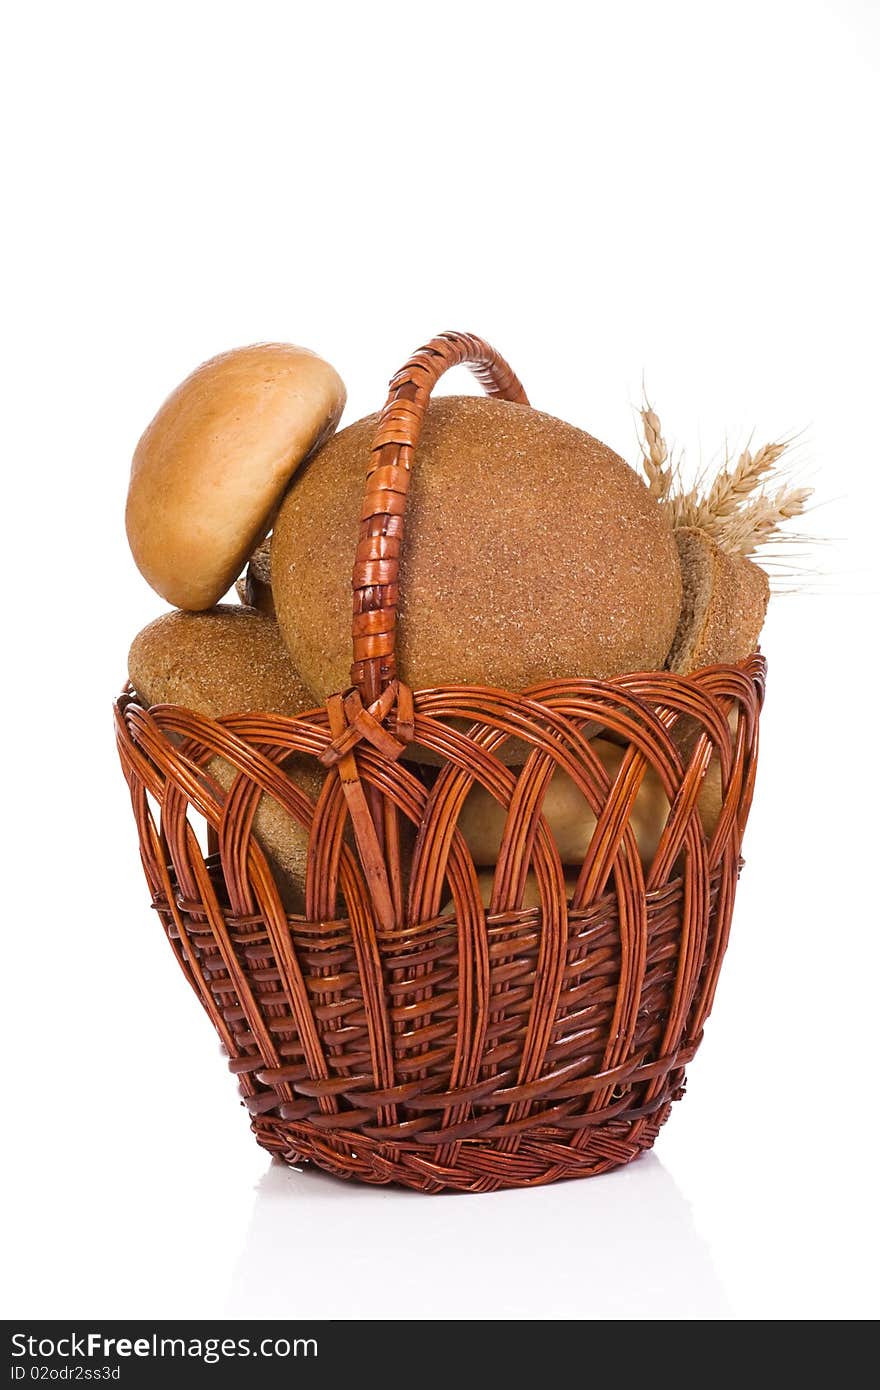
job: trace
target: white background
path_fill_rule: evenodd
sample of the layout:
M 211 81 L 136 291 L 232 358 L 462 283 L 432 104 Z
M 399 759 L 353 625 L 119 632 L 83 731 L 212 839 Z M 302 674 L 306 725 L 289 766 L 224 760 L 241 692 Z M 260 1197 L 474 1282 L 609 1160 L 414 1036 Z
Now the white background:
M 878 497 L 878 6 L 865 0 L 740 3 L 433 4 L 152 3 L 29 4 L 9 13 L 3 47 L 3 489 L 5 508 L 2 927 L 7 1316 L 371 1316 L 595 1318 L 858 1318 L 876 1314 L 876 1221 Z M 484 334 L 513 362 L 535 404 L 574 421 L 635 459 L 634 414 L 644 376 L 668 434 L 707 461 L 724 440 L 803 430 L 797 451 L 821 498 L 805 594 L 775 600 L 762 642 L 771 664 L 761 766 L 730 950 L 706 1040 L 655 1154 L 609 1178 L 483 1198 L 433 1198 L 359 1188 L 273 1166 L 253 1142 L 211 1030 L 179 976 L 146 897 L 109 719 L 131 637 L 161 609 L 126 551 L 122 516 L 131 448 L 165 393 L 207 355 L 267 337 L 305 343 L 332 359 L 349 384 L 349 421 L 382 403 L 386 380 L 419 342 L 448 326 Z

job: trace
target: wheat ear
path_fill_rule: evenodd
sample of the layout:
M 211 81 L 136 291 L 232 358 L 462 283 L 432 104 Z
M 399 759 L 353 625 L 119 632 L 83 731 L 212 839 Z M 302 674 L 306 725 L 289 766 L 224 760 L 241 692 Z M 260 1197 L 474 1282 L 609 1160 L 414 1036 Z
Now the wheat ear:
M 646 398 L 640 412 L 643 433 L 642 462 L 651 493 L 658 501 L 675 530 L 687 527 L 700 529 L 728 553 L 748 558 L 775 539 L 785 542 L 796 539 L 781 532 L 782 523 L 804 514 L 813 489 L 782 485 L 772 494 L 764 490 L 769 482 L 780 484 L 782 476 L 777 466 L 791 441 L 765 444 L 753 454 L 747 446 L 731 468 L 729 459 L 707 489 L 701 477 L 686 491 L 683 485 L 680 462 L 671 461 L 659 418 Z
M 649 483 L 649 492 L 662 502 L 669 496 L 673 480 L 673 473 L 660 420 L 646 399 L 640 411 L 644 440 L 642 451 L 643 468 Z
M 737 511 L 755 491 L 762 479 L 771 472 L 787 448 L 787 443 L 765 444 L 754 456 L 747 447 L 741 454 L 733 470 L 724 467 L 717 475 L 706 498 L 704 506 L 708 517 L 720 522 Z
M 811 488 L 797 488 L 785 485 L 772 495 L 761 494 L 751 503 L 729 517 L 721 533 L 716 537 L 720 545 L 730 553 L 747 558 L 754 554 L 760 547 L 775 539 L 786 539 L 780 532 L 781 524 L 803 514 L 812 493 Z

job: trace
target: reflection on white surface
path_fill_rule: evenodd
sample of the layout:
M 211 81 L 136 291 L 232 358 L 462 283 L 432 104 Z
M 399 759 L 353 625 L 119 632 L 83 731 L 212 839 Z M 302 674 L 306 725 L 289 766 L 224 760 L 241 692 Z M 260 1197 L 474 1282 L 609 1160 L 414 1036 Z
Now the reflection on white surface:
M 681 1319 L 729 1317 L 729 1308 L 707 1246 L 696 1232 L 688 1203 L 658 1159 L 649 1153 L 625 1170 L 597 1178 L 482 1196 L 429 1196 L 344 1182 L 314 1170 L 296 1171 L 274 1161 L 259 1184 L 246 1242 L 235 1272 L 225 1313 L 238 1318 L 278 1317 L 406 1318 Z

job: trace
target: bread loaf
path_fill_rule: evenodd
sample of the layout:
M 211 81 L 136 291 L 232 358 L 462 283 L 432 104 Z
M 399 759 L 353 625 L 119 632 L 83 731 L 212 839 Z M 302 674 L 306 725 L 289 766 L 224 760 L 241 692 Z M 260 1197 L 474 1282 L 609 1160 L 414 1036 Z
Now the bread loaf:
M 462 682 L 518 690 L 534 682 L 564 677 L 601 677 L 663 665 L 676 628 L 682 598 L 678 556 L 669 522 L 638 476 L 609 448 L 572 426 L 519 404 L 479 397 L 446 397 L 430 403 L 414 462 L 400 572 L 399 673 L 414 689 Z M 295 478 L 276 519 L 272 543 L 272 583 L 279 624 L 297 666 L 317 699 L 349 685 L 351 654 L 351 575 L 376 417 L 368 417 L 333 437 Z
M 250 558 L 245 574 L 235 582 L 236 591 L 242 604 L 270 616 L 275 617 L 274 600 L 271 587 L 270 562 L 270 547 L 268 537 L 260 545 Z
M 234 606 L 221 606 L 202 614 L 168 613 L 145 628 L 133 642 L 129 655 L 129 678 L 145 706 L 171 702 L 212 718 L 239 712 L 268 712 L 297 716 L 314 705 L 294 667 L 273 619 L 252 610 Z M 287 911 L 302 912 L 307 862 L 308 831 L 271 797 L 263 794 L 258 803 L 252 829 L 271 864 Z M 326 773 L 314 758 L 298 754 L 285 763 L 285 773 L 313 802 L 319 796 Z M 236 776 L 236 768 L 218 754 L 209 760 L 205 772 L 227 791 Z
M 550 779 L 543 805 L 543 813 L 563 864 L 576 869 L 583 863 L 596 827 L 596 819 L 587 800 L 565 771 L 558 768 Z M 477 867 L 494 865 L 497 860 L 507 813 L 488 791 L 476 786 L 469 794 L 460 813 L 458 824 Z M 657 773 L 650 766 L 645 773 L 630 814 L 629 823 L 634 832 L 643 869 L 650 869 L 670 813 L 670 803 Z M 719 819 L 722 801 L 720 762 L 715 756 L 710 763 L 698 793 L 697 808 L 705 835 L 711 839 Z M 591 744 L 612 781 L 619 771 L 625 749 L 605 739 L 597 738 Z
M 684 674 L 715 664 L 736 664 L 756 651 L 769 600 L 769 580 L 764 570 L 749 560 L 727 553 L 702 531 L 694 528 L 684 528 L 674 532 L 681 562 L 683 597 L 680 620 L 667 663 L 671 670 Z
M 231 587 L 257 544 L 268 532 L 285 488 L 299 464 L 334 431 L 344 406 L 345 388 L 335 369 L 308 350 L 284 344 L 261 344 L 221 354 L 200 366 L 166 400 L 138 443 L 133 460 L 126 513 L 126 527 L 133 556 L 144 577 L 167 601 L 183 609 L 204 610 L 216 603 Z
M 129 651 L 128 666 L 130 682 L 147 704 L 170 703 L 181 705 L 213 718 L 240 712 L 268 712 L 295 716 L 315 706 L 280 636 L 277 624 L 268 616 L 238 605 L 220 605 L 205 613 L 168 612 L 139 632 Z
M 596 818 L 587 799 L 565 771 L 557 767 L 551 778 L 543 801 L 543 814 L 564 865 L 580 866 L 586 856 L 596 825 Z M 476 785 L 463 804 L 458 823 L 475 863 L 479 866 L 495 864 L 500 848 L 507 812 L 485 788 Z M 647 767 L 630 814 L 630 823 L 635 833 L 642 865 L 648 867 L 652 861 L 671 808 L 661 782 L 653 768 Z M 595 738 L 591 745 L 612 781 L 616 776 L 624 757 L 625 749 L 605 739 Z

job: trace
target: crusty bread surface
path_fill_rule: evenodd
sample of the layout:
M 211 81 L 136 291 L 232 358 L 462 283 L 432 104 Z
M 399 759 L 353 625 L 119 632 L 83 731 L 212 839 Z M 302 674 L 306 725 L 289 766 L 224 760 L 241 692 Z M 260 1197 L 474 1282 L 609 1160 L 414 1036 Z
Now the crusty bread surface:
M 756 651 L 769 600 L 769 580 L 764 570 L 749 560 L 728 554 L 703 532 L 694 528 L 684 528 L 674 532 L 681 563 L 683 594 L 680 622 L 668 658 L 669 669 L 684 674 L 718 663 L 733 664 L 741 661 Z
M 227 352 L 201 365 L 168 397 L 142 436 L 134 453 L 126 512 L 126 528 L 133 556 L 145 579 L 168 601 L 181 609 L 204 610 L 215 604 L 233 584 L 251 553 L 270 528 L 275 510 L 294 471 L 335 429 L 345 402 L 345 388 L 334 368 L 313 353 L 291 345 L 269 343 Z
M 414 459 L 401 561 L 398 654 L 400 676 L 416 689 L 462 682 L 516 690 L 546 679 L 606 676 L 662 666 L 678 623 L 681 593 L 678 555 L 668 520 L 633 470 L 611 450 L 579 429 L 522 405 L 481 397 L 445 397 L 431 401 Z M 322 698 L 349 685 L 351 655 L 351 575 L 376 417 L 369 417 L 336 434 L 295 477 L 277 516 L 272 542 L 272 584 L 279 623 L 297 665 L 316 697 Z
M 128 670 L 131 683 L 147 704 L 176 703 L 214 718 L 231 713 L 264 711 L 296 716 L 315 704 L 301 679 L 272 617 L 238 605 L 220 605 L 204 613 L 168 612 L 152 622 L 134 639 L 129 654 Z
M 557 769 L 550 778 L 543 804 L 543 814 L 563 864 L 580 865 L 586 856 L 596 825 L 596 818 L 586 797 L 563 769 Z M 478 786 L 472 789 L 464 803 L 459 819 L 459 825 L 476 865 L 485 866 L 496 863 L 508 812 L 485 788 Z M 642 864 L 648 866 L 653 859 L 671 807 L 659 777 L 650 766 L 645 773 L 630 814 L 630 823 L 635 833 Z M 624 748 L 605 739 L 595 738 L 591 745 L 611 780 L 616 776 L 624 757 Z
M 270 545 L 268 537 L 260 545 L 250 558 L 245 574 L 236 581 L 236 591 L 242 604 L 274 617 L 275 607 L 271 586 L 270 567 Z
M 221 606 L 204 613 L 169 612 L 153 622 L 134 639 L 129 656 L 129 678 L 145 706 L 172 702 L 213 718 L 233 713 L 272 712 L 295 717 L 314 705 L 298 676 L 273 619 L 243 607 Z M 292 912 L 302 912 L 307 859 L 308 831 L 271 797 L 265 794 L 258 802 L 252 830 L 273 867 L 286 909 Z M 318 797 L 326 775 L 316 760 L 297 754 L 285 764 L 286 775 L 313 801 Z M 227 792 L 237 773 L 233 765 L 218 754 L 208 761 L 205 771 Z

